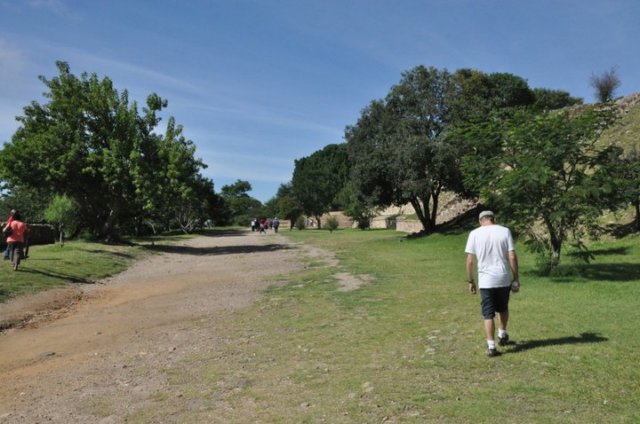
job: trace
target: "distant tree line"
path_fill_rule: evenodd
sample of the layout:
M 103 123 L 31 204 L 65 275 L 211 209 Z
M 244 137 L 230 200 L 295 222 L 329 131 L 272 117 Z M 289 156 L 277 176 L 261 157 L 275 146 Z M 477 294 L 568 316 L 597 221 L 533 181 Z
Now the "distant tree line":
M 46 221 L 63 231 L 114 241 L 122 235 L 141 234 L 175 229 L 190 232 L 206 223 L 247 226 L 253 218 L 278 216 L 294 225 L 301 216 L 313 216 L 321 227 L 321 217 L 330 210 L 342 210 L 364 229 L 379 208 L 412 204 L 426 235 L 437 229 L 436 216 L 443 191 L 449 191 L 499 210 L 502 219 L 524 237 L 528 245 L 545 255 L 551 268 L 559 264 L 562 250 L 568 240 L 579 246 L 583 237 L 596 235 L 601 230 L 596 220 L 603 212 L 633 206 L 636 212 L 635 229 L 640 231 L 640 154 L 600 142 L 601 133 L 614 123 L 618 114 L 611 100 L 620 82 L 613 69 L 590 80 L 600 102 L 589 106 L 564 91 L 529 87 L 525 79 L 508 73 L 486 73 L 468 68 L 453 72 L 420 65 L 405 72 L 384 98 L 371 101 L 362 111 L 357 121 L 345 128 L 345 143 L 331 144 L 295 162 L 291 181 L 280 186 L 275 196 L 264 204 L 250 196 L 251 184 L 241 179 L 214 192 L 214 183 L 200 174 L 207 166 L 195 155 L 195 144 L 183 136 L 183 129 L 171 116 L 161 131 L 159 115 L 169 102 L 156 94 L 149 95 L 141 112 L 125 91 L 117 91 L 109 78 L 98 78 L 96 74 L 73 75 L 66 62 L 57 62 L 59 75 L 51 79 L 39 77 L 47 88 L 44 105 L 34 101 L 23 109 L 18 130 L 0 152 L 1 209 L 23 209 L 32 222 Z

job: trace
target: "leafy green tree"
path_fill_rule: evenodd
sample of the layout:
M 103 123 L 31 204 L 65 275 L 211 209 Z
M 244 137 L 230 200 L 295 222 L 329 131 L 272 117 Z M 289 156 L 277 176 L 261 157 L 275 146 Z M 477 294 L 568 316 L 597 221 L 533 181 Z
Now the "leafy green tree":
M 24 108 L 24 116 L 17 118 L 21 125 L 0 153 L 0 176 L 12 186 L 36 187 L 48 197 L 58 194 L 69 195 L 78 205 L 82 225 L 98 236 L 108 239 L 116 239 L 120 232 L 137 226 L 146 218 L 167 221 L 170 206 L 192 200 L 193 186 L 199 184 L 199 171 L 205 165 L 193 158 L 195 147 L 181 136 L 181 128 L 170 118 L 164 137 L 155 133 L 160 120 L 157 115 L 168 103 L 155 94 L 148 96 L 144 115 L 139 115 L 136 102 L 130 104 L 127 91 L 117 92 L 109 78 L 98 78 L 96 74 L 83 73 L 79 78 L 72 74 L 67 63 L 57 62 L 59 75 L 51 79 L 39 77 L 48 89 L 44 96 L 49 100 L 45 105 L 34 101 Z
M 536 91 L 530 89 L 525 79 L 509 73 L 497 73 L 487 74 L 477 70 L 463 68 L 455 72 L 451 77 L 452 88 L 449 94 L 448 101 L 450 108 L 447 125 L 465 123 L 469 121 L 485 119 L 488 114 L 498 109 L 508 109 L 533 105 L 537 101 Z
M 359 197 L 368 204 L 382 207 L 410 203 L 413 207 L 426 232 L 435 230 L 437 209 L 441 192 L 459 182 L 459 153 L 456 146 L 440 139 L 447 123 L 452 119 L 453 100 L 457 88 L 448 72 L 419 66 L 403 74 L 401 82 L 392 88 L 384 101 L 380 100 L 373 101 L 362 113 L 356 125 L 347 128 L 345 138 L 348 143 L 355 187 Z
M 635 145 L 630 151 L 625 154 L 620 164 L 613 169 L 617 171 L 620 177 L 618 183 L 622 191 L 624 198 L 633 208 L 635 212 L 633 227 L 636 232 L 640 232 L 640 150 Z
M 245 226 L 249 225 L 250 221 L 261 215 L 263 206 L 261 202 L 248 194 L 252 189 L 251 184 L 247 181 L 238 179 L 235 183 L 221 187 L 222 206 L 224 210 L 222 219 L 225 224 L 231 224 Z
M 36 223 L 44 221 L 44 212 L 48 206 L 52 195 L 38 188 L 21 185 L 9 184 L 2 188 L 2 195 L 0 199 L 0 219 L 7 219 L 10 210 L 14 209 L 20 211 L 24 219 L 31 223 Z
M 291 185 L 293 194 L 302 206 L 304 213 L 316 217 L 319 229 L 321 225 L 321 216 L 332 209 L 337 210 L 343 206 L 337 203 L 338 195 L 348 180 L 350 167 L 348 153 L 346 144 L 331 144 L 309 156 L 296 160 Z
M 290 221 L 290 229 L 294 228 L 296 221 L 303 213 L 303 207 L 301 203 L 294 195 L 291 183 L 281 184 L 275 197 L 268 202 L 269 208 L 269 215 L 277 216 Z
M 367 204 L 366 200 L 358 198 L 358 194 L 355 189 L 353 182 L 350 181 L 339 194 L 340 203 L 344 205 L 343 209 L 343 213 L 357 223 L 359 229 L 364 229 L 370 228 L 371 221 L 376 215 L 376 208 Z
M 76 203 L 69 197 L 65 195 L 56 195 L 51 201 L 48 207 L 44 212 L 44 216 L 47 221 L 57 227 L 59 234 L 59 240 L 60 246 L 64 246 L 64 239 L 65 229 L 72 233 L 78 225 L 78 208 Z
M 546 111 L 560 109 L 565 107 L 577 105 L 583 102 L 581 98 L 572 97 L 568 92 L 560 90 L 554 90 L 542 88 L 534 88 L 533 93 L 535 98 L 534 107 L 537 110 L 542 111 Z
M 611 111 L 591 108 L 574 117 L 569 112 L 537 114 L 526 110 L 520 110 L 508 119 L 487 119 L 484 123 L 475 125 L 465 133 L 475 144 L 474 152 L 465 158 L 463 167 L 468 184 L 476 186 L 484 202 L 499 210 L 501 216 L 527 237 L 530 246 L 549 253 L 548 262 L 551 269 L 559 264 L 564 243 L 570 235 L 578 243 L 586 233 L 594 235 L 597 229 L 596 219 L 604 209 L 615 207 L 617 187 L 609 172 L 618 162 L 621 150 L 613 146 L 601 147 L 597 142 L 603 128 L 611 124 L 613 118 Z

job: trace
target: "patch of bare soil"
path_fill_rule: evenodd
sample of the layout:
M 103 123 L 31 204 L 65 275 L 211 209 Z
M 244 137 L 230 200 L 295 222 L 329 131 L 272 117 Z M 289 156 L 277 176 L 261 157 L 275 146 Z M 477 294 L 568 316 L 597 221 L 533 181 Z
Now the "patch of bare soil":
M 165 369 L 184 358 L 210 350 L 218 341 L 217 331 L 234 312 L 251 304 L 278 276 L 299 271 L 304 265 L 303 257 L 319 257 L 334 266 L 338 263 L 323 251 L 289 243 L 277 234 L 239 233 L 192 239 L 177 247 L 157 247 L 160 253 L 137 262 L 125 272 L 94 285 L 52 291 L 0 305 L 0 320 L 12 328 L 0 333 L 0 423 L 122 423 L 131 411 L 151 402 L 154 394 L 167 390 Z

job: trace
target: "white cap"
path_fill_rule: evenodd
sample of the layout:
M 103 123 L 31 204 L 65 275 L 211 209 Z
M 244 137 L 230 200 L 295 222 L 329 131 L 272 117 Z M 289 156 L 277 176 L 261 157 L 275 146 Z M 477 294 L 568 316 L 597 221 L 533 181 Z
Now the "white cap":
M 485 217 L 495 217 L 495 216 L 493 212 L 489 210 L 484 210 L 486 211 L 482 211 L 479 215 L 479 220 L 483 219 Z

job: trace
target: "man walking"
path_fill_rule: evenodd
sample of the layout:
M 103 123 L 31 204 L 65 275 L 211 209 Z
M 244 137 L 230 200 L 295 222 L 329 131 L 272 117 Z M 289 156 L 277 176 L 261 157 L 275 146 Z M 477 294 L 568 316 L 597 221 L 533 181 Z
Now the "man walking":
M 477 261 L 478 277 L 478 286 L 481 296 L 481 307 L 488 349 L 487 354 L 490 358 L 499 355 L 494 338 L 495 334 L 494 318 L 497 312 L 499 318 L 498 343 L 502 347 L 508 344 L 507 324 L 509 316 L 508 307 L 510 292 L 517 292 L 520 287 L 518 275 L 518 261 L 512 236 L 510 230 L 503 226 L 495 224 L 495 214 L 491 211 L 482 211 L 479 216 L 480 227 L 472 231 L 469 235 L 465 250 L 467 254 L 466 265 L 469 292 L 475 295 L 477 291 L 474 277 L 474 269 Z

